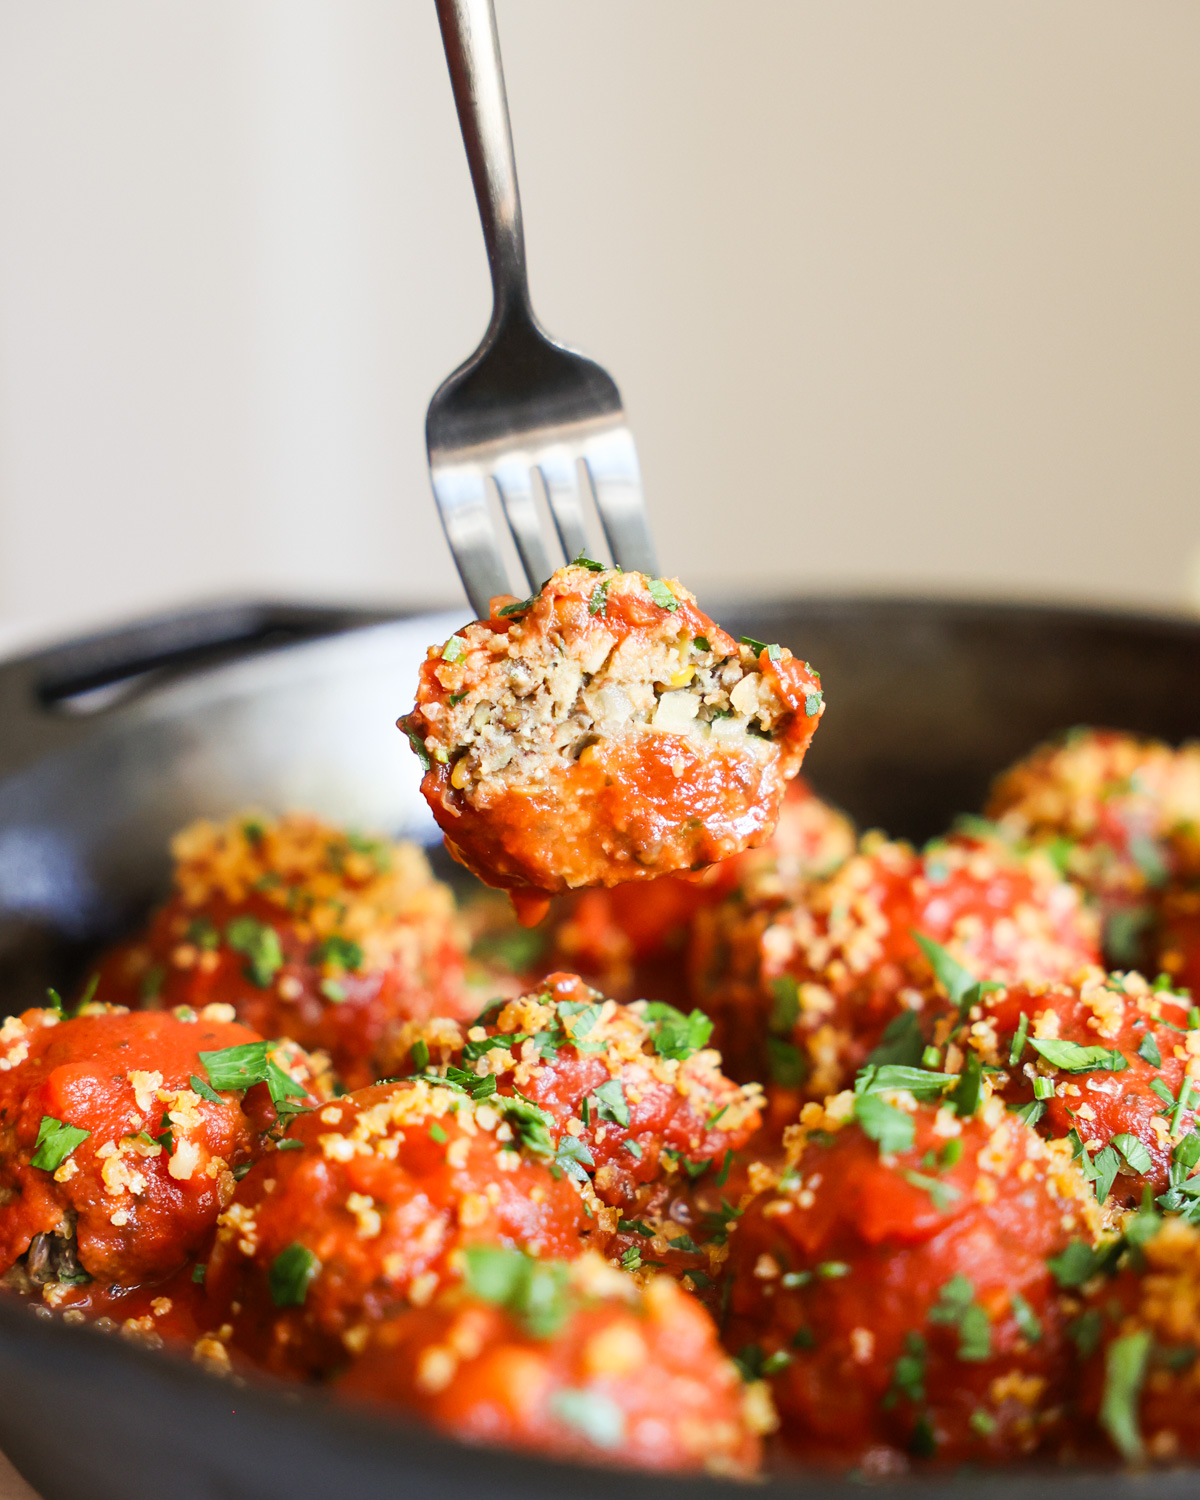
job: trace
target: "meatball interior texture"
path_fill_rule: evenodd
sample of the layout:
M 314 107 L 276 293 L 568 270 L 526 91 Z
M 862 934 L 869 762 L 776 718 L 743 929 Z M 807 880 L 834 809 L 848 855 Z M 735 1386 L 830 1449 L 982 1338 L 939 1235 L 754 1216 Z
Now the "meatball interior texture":
M 542 1154 L 525 1143 L 533 1128 L 521 1101 L 495 1098 L 476 1103 L 463 1089 L 418 1080 L 358 1090 L 294 1121 L 285 1139 L 246 1176 L 224 1213 L 205 1277 L 215 1328 L 225 1325 L 234 1351 L 278 1374 L 307 1375 L 331 1371 L 365 1344 L 370 1325 L 396 1309 L 427 1304 L 442 1285 L 462 1279 L 462 1248 L 474 1244 L 498 1244 L 549 1257 L 571 1258 L 581 1252 L 600 1206 L 587 1184 L 550 1170 Z
M 449 889 L 434 879 L 424 854 L 413 844 L 385 842 L 343 833 L 308 815 L 291 814 L 278 820 L 250 814 L 219 824 L 200 820 L 173 839 L 175 895 L 152 921 L 145 938 L 118 952 L 102 967 L 99 998 L 153 1006 L 231 1002 L 240 1018 L 265 1036 L 285 1036 L 326 1053 L 347 1086 L 364 1086 L 379 1075 L 378 1056 L 391 1029 L 402 1020 L 434 1014 L 470 1015 L 477 1004 L 464 987 L 465 938 Z
M 1080 1434 L 1091 1452 L 1103 1448 L 1133 1463 L 1173 1463 L 1200 1458 L 1200 1369 L 1196 1363 L 1200 1343 L 1200 1229 L 1177 1218 L 1137 1214 L 1125 1228 L 1130 1245 L 1115 1259 L 1111 1251 L 1090 1269 L 1094 1273 L 1080 1286 L 1080 1276 L 1071 1277 L 1072 1334 L 1078 1357 L 1079 1407 L 1092 1428 Z
M 1013 836 L 1050 845 L 1067 873 L 1097 900 L 1105 920 L 1106 951 L 1110 961 L 1123 966 L 1141 958 L 1137 938 L 1146 916 L 1142 910 L 1168 882 L 1200 873 L 1200 744 L 1189 743 L 1176 750 L 1160 741 L 1109 730 L 1077 729 L 1036 749 L 1001 776 L 992 789 L 987 811 Z
M 27 1255 L 26 1274 L 49 1291 L 90 1279 L 128 1285 L 169 1275 L 198 1247 L 234 1194 L 234 1171 L 261 1154 L 263 1133 L 276 1121 L 268 1086 L 213 1088 L 205 1058 L 234 1048 L 236 1058 L 258 1060 L 261 1079 L 270 1060 L 295 1103 L 314 1103 L 302 1058 L 292 1048 L 271 1049 L 245 1027 L 234 1023 L 229 1007 L 161 1014 L 136 1013 L 91 1003 L 77 1018 L 65 1019 L 53 1010 L 31 1010 L 0 1025 L 0 1273 Z M 255 1077 L 242 1066 L 238 1076 Z
M 947 1066 L 960 1066 L 963 1052 L 974 1053 L 993 1073 L 992 1084 L 1043 1136 L 1058 1139 L 1070 1138 L 1099 1195 L 1133 1207 L 1148 1189 L 1161 1194 L 1173 1183 L 1172 1168 L 1194 1148 L 1200 1158 L 1200 1137 L 1193 1136 L 1200 1099 L 1200 1015 L 1189 998 L 1152 986 L 1139 974 L 1108 974 L 1095 967 L 1068 983 L 1001 987 L 978 995 L 961 1021 L 950 1023 Z M 1189 1198 L 1177 1169 L 1175 1190 L 1165 1205 L 1177 1209 Z
M 798 771 L 824 705 L 818 677 L 784 647 L 737 643 L 697 608 L 693 596 L 675 581 L 576 564 L 557 571 L 532 600 L 507 605 L 430 650 L 420 674 L 416 707 L 401 723 L 427 769 L 421 786 L 453 854 L 490 885 L 552 894 L 583 886 L 608 885 L 703 867 L 765 840 L 776 821 L 787 781 Z
M 712 1024 L 698 1011 L 687 1017 L 667 1005 L 641 1002 L 626 1006 L 600 996 L 574 975 L 554 974 L 534 993 L 504 1004 L 494 1016 L 465 1030 L 449 1020 L 402 1031 L 410 1063 L 434 1064 L 478 1093 L 519 1099 L 543 1116 L 547 1147 L 560 1167 L 574 1175 L 593 1178 L 598 1198 L 612 1207 L 633 1204 L 641 1186 L 662 1176 L 697 1175 L 707 1164 L 745 1145 L 760 1124 L 761 1089 L 756 1085 L 739 1086 L 722 1075 L 720 1054 L 705 1047 Z
M 1046 1143 L 1012 1117 L 985 1090 L 975 1115 L 959 1119 L 951 1103 L 919 1102 L 906 1090 L 867 1091 L 804 1107 L 803 1126 L 789 1132 L 789 1165 L 780 1182 L 746 1207 L 732 1239 L 730 1317 L 726 1337 L 745 1367 L 770 1378 L 786 1444 L 804 1460 L 880 1474 L 902 1472 L 912 1457 L 950 1462 L 1010 1459 L 1035 1451 L 1045 1442 L 1061 1404 L 1067 1355 L 1049 1260 L 1082 1235 L 1088 1242 L 1101 1227 L 1100 1208 L 1064 1143 Z
M 712 1319 L 669 1278 L 657 1277 L 642 1288 L 592 1254 L 571 1263 L 534 1261 L 511 1250 L 478 1249 L 467 1252 L 467 1287 L 443 1295 L 434 1305 L 390 1319 L 374 1328 L 367 1346 L 338 1383 L 345 1393 L 409 1409 L 460 1438 L 592 1462 L 746 1477 L 757 1470 L 761 1432 L 771 1425 L 773 1414 L 761 1388 L 746 1388 L 719 1345 Z
M 916 934 L 936 942 L 981 980 L 1059 979 L 1099 960 L 1096 924 L 1074 887 L 1059 879 L 1050 861 L 1040 854 L 1020 855 L 999 839 L 961 834 L 933 842 L 921 853 L 876 833 L 864 836 L 858 853 L 824 881 L 812 881 L 796 896 L 732 901 L 696 922 L 690 958 L 696 1000 L 717 1020 L 716 1038 L 737 1076 L 765 1076 L 819 1098 L 842 1088 L 891 1028 L 928 1026 L 947 1004 Z

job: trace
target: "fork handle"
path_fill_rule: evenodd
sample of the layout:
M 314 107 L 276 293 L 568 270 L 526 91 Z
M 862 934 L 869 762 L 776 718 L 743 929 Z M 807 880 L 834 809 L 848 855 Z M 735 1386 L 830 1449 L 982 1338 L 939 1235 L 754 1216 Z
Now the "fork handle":
M 435 0 L 460 125 L 486 244 L 494 295 L 493 326 L 504 320 L 508 312 L 530 313 L 522 214 L 493 0 Z

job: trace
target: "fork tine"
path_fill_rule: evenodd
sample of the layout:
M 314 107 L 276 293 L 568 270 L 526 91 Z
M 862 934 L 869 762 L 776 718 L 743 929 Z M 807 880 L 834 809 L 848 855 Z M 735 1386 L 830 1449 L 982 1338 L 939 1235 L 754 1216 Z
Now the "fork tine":
M 472 465 L 439 465 L 431 463 L 431 481 L 444 529 L 470 603 L 477 617 L 487 619 L 491 597 L 510 592 L 509 579 L 488 509 L 485 480 L 478 468 Z
M 531 471 L 524 455 L 513 453 L 504 455 L 494 464 L 492 472 L 503 504 L 506 517 L 526 573 L 531 592 L 536 592 L 554 571 L 542 533 L 534 499 Z
M 644 505 L 640 472 L 634 441 L 628 427 L 622 424 L 588 439 L 584 444 L 584 455 L 597 506 L 614 560 L 622 569 L 657 575 L 657 563 Z
M 588 543 L 583 516 L 582 500 L 574 455 L 571 449 L 563 445 L 545 449 L 537 455 L 536 463 L 545 484 L 548 500 L 565 557 L 569 561 L 587 552 Z

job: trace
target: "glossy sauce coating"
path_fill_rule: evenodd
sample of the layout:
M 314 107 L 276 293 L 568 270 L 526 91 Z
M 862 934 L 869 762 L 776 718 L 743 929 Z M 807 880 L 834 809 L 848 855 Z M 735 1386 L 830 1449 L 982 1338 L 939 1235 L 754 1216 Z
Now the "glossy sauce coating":
M 691 1021 L 675 1011 L 663 1018 L 642 1003 L 624 1007 L 590 990 L 576 975 L 552 974 L 535 993 L 504 1005 L 491 1021 L 465 1030 L 446 1021 L 403 1031 L 403 1042 L 423 1044 L 435 1067 L 462 1066 L 481 1079 L 495 1078 L 498 1096 L 518 1094 L 546 1113 L 546 1128 L 559 1156 L 570 1153 L 571 1168 L 592 1177 L 600 1200 L 618 1206 L 633 1203 L 640 1186 L 668 1174 L 682 1175 L 745 1145 L 760 1123 L 758 1087 L 739 1087 L 722 1075 L 719 1055 L 705 1047 L 709 1026 L 699 1014 Z
M 426 1304 L 441 1286 L 462 1276 L 457 1251 L 467 1244 L 494 1243 L 564 1258 L 578 1254 L 591 1225 L 579 1186 L 522 1144 L 519 1127 L 506 1120 L 499 1101 L 475 1104 L 462 1092 L 418 1082 L 380 1085 L 351 1094 L 295 1121 L 282 1148 L 273 1150 L 245 1177 L 222 1220 L 206 1277 L 213 1326 L 229 1322 L 234 1350 L 278 1374 L 304 1375 L 334 1369 L 365 1341 L 369 1324 L 404 1306 Z
M 279 820 L 247 815 L 220 825 L 201 821 L 174 839 L 176 894 L 153 918 L 144 937 L 113 954 L 102 968 L 98 998 L 157 1007 L 229 1003 L 244 1022 L 268 1037 L 286 1036 L 328 1055 L 344 1084 L 363 1087 L 379 1075 L 379 1055 L 391 1030 L 403 1020 L 435 1014 L 469 1015 L 476 1008 L 464 985 L 465 944 L 449 891 L 433 879 L 423 854 L 413 846 L 352 837 L 306 816 L 294 814 Z
M 182 1020 L 171 1014 L 129 1013 L 94 1005 L 78 1019 L 60 1020 L 55 1012 L 34 1010 L 5 1022 L 0 1033 L 0 1271 L 7 1271 L 39 1235 L 39 1258 L 47 1261 L 47 1278 L 64 1256 L 98 1281 L 133 1285 L 172 1274 L 202 1240 L 234 1193 L 233 1170 L 260 1154 L 262 1134 L 275 1118 L 265 1084 L 248 1092 L 222 1090 L 216 1103 L 193 1090 L 192 1076 L 208 1077 L 199 1054 L 258 1042 L 256 1034 L 232 1021 L 227 1010 Z M 48 1148 L 54 1148 L 55 1121 L 88 1133 L 49 1169 L 33 1165 L 45 1119 L 53 1123 Z
M 681 584 L 573 565 L 558 571 L 530 602 L 493 601 L 496 612 L 431 650 L 421 669 L 415 710 L 401 723 L 428 766 L 421 788 L 455 856 L 490 885 L 547 895 L 591 884 L 605 886 L 703 867 L 763 841 L 774 826 L 787 780 L 797 772 L 824 705 L 817 677 L 786 649 L 740 646 L 703 614 Z
M 658 1278 L 638 1292 L 624 1276 L 601 1265 L 580 1262 L 566 1296 L 570 1305 L 552 1330 L 539 1336 L 511 1310 L 460 1292 L 382 1324 L 339 1384 L 344 1393 L 413 1410 L 435 1425 L 467 1441 L 494 1443 L 585 1462 L 745 1476 L 757 1469 L 760 1428 L 771 1419 L 766 1402 L 747 1398 L 734 1367 L 721 1351 L 710 1316 L 666 1278 Z
M 1144 1158 L 1119 1138 L 1111 1189 L 1117 1202 L 1136 1207 L 1148 1186 L 1156 1194 L 1165 1190 L 1176 1142 L 1194 1128 L 1200 1097 L 1200 1030 L 1189 997 L 1154 989 L 1138 974 L 1107 976 L 1101 968 L 1084 971 L 1075 982 L 1036 986 L 1014 986 L 981 995 L 961 1024 L 950 1030 L 951 1045 L 956 1051 L 973 1050 L 987 1066 L 999 1069 L 992 1082 L 1010 1104 L 1030 1110 L 1036 1130 L 1049 1139 L 1063 1139 L 1075 1130 L 1093 1160 L 1117 1138 L 1129 1136 L 1143 1147 Z M 1182 1107 L 1175 1108 L 1187 1083 Z M 1017 1042 L 1024 1017 L 1024 1036 Z
M 1098 1227 L 1100 1210 L 1063 1146 L 1047 1146 L 990 1100 L 973 1119 L 956 1121 L 951 1110 L 909 1100 L 896 1105 L 913 1119 L 912 1144 L 887 1156 L 841 1108 L 807 1107 L 814 1130 L 793 1136 L 792 1167 L 778 1188 L 765 1192 L 744 1211 L 733 1239 L 727 1346 L 770 1377 L 786 1443 L 806 1461 L 880 1474 L 902 1472 L 914 1458 L 946 1462 L 1010 1458 L 1039 1448 L 1060 1402 L 1067 1357 L 1047 1258 Z
M 1074 888 L 1059 879 L 1044 858 L 1018 856 L 998 839 L 959 835 L 931 844 L 919 855 L 907 845 L 868 834 L 857 853 L 826 880 L 809 883 L 796 897 L 734 904 L 697 924 L 691 958 L 697 1001 L 718 1018 L 717 1045 L 734 1059 L 735 1076 L 771 1074 L 778 1083 L 800 1085 L 812 1099 L 844 1088 L 891 1024 L 911 1011 L 926 1029 L 947 1003 L 915 934 L 930 938 L 979 979 L 1060 978 L 1098 960 L 1096 925 Z M 758 1057 L 746 1048 L 748 1040 L 759 1045 Z

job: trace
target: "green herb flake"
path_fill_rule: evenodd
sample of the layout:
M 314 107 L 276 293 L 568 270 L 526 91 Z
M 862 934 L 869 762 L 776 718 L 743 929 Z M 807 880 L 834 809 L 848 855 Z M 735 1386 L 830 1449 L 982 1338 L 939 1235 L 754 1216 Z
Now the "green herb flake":
M 1087 1310 L 1067 1326 L 1067 1333 L 1076 1347 L 1081 1357 L 1087 1358 L 1094 1354 L 1101 1341 L 1104 1323 L 1103 1315 L 1098 1309 L 1092 1308 Z
M 209 1084 L 196 1075 L 191 1075 L 189 1079 L 190 1088 L 198 1095 L 209 1102 L 220 1105 L 225 1103 Z
M 203 1263 L 198 1263 L 192 1268 L 191 1279 L 194 1284 L 203 1285 L 206 1277 L 206 1265 Z
M 713 1021 L 700 1010 L 694 1009 L 686 1016 L 676 1008 L 664 1002 L 652 1001 L 646 1005 L 644 1015 L 651 1028 L 651 1044 L 659 1055 L 667 1059 L 684 1060 L 707 1045 L 713 1031 Z
M 535 1338 L 548 1339 L 561 1328 L 571 1309 L 568 1285 L 568 1267 L 562 1262 L 540 1262 L 518 1250 L 489 1246 L 471 1246 L 464 1250 L 468 1286 L 475 1295 L 506 1310 Z
M 215 1051 L 199 1052 L 199 1057 L 206 1070 L 212 1089 L 234 1091 L 244 1090 L 264 1081 L 267 1076 L 269 1042 L 261 1042 L 243 1044 Z
M 1008 1062 L 1010 1066 L 1016 1066 L 1019 1062 L 1026 1043 L 1029 1027 L 1029 1017 L 1027 1013 L 1022 1013 L 1010 1049 Z
M 905 1171 L 903 1177 L 911 1185 L 926 1192 L 929 1196 L 935 1209 L 941 1213 L 949 1212 L 953 1206 L 961 1197 L 961 1191 L 957 1186 L 914 1171 Z
M 982 1074 L 982 1063 L 978 1053 L 969 1050 L 966 1057 L 959 1077 L 960 1081 L 948 1097 L 948 1101 L 959 1117 L 963 1119 L 973 1117 L 978 1108 L 981 1096 Z
M 429 1068 L 430 1062 L 430 1054 L 428 1043 L 422 1038 L 418 1038 L 412 1045 L 410 1049 L 410 1057 L 414 1069 L 419 1072 L 423 1072 Z
M 892 1155 L 910 1148 L 915 1137 L 915 1123 L 907 1113 L 874 1094 L 863 1094 L 855 1099 L 854 1111 L 857 1122 L 868 1137 L 878 1143 L 881 1155 Z
M 1151 1336 L 1148 1330 L 1142 1330 L 1114 1340 L 1107 1352 L 1105 1366 L 1105 1381 L 1099 1419 L 1116 1447 L 1127 1461 L 1141 1459 L 1143 1452 L 1139 1415 L 1139 1402 L 1151 1345 Z
M 806 693 L 804 703 L 805 715 L 811 718 L 819 715 L 823 705 L 823 692 L 819 690 L 813 690 Z
M 1152 1168 L 1152 1159 L 1145 1145 L 1135 1136 L 1125 1131 L 1113 1137 L 1112 1144 L 1121 1155 L 1132 1172 L 1140 1174 L 1148 1173 Z
M 901 1396 L 917 1405 L 925 1400 L 925 1382 L 927 1351 L 925 1340 L 917 1332 L 909 1332 L 905 1337 L 904 1353 L 898 1357 L 893 1368 L 890 1386 L 883 1399 L 884 1409 L 891 1409 Z
M 431 761 L 425 745 L 425 740 L 416 723 L 416 714 L 400 718 L 398 726 L 406 736 L 414 753 L 417 757 L 424 771 L 431 771 Z
M 313 1252 L 300 1242 L 293 1242 L 276 1256 L 271 1265 L 269 1273 L 269 1286 L 272 1300 L 277 1307 L 302 1306 L 305 1302 L 309 1285 L 321 1272 L 321 1263 Z
M 32 1167 L 52 1172 L 56 1171 L 82 1142 L 90 1136 L 91 1132 L 74 1126 L 50 1116 L 42 1115 L 33 1153 L 29 1161 Z
M 316 962 L 351 972 L 356 972 L 362 969 L 365 957 L 362 947 L 358 942 L 335 933 L 317 945 L 314 956 Z
M 1094 1276 L 1106 1268 L 1113 1256 L 1114 1248 L 1111 1244 L 1095 1249 L 1083 1240 L 1074 1240 L 1057 1256 L 1048 1258 L 1047 1265 L 1059 1286 L 1064 1289 L 1074 1289 L 1082 1286 Z
M 1162 1056 L 1155 1036 L 1148 1032 L 1143 1038 L 1137 1050 L 1137 1055 L 1150 1066 L 1157 1068 L 1162 1066 Z
M 440 1144 L 445 1144 L 448 1139 L 447 1133 L 440 1123 L 435 1121 L 429 1128 L 429 1136 L 436 1142 Z
M 868 1056 L 866 1064 L 876 1066 L 893 1065 L 914 1067 L 920 1064 L 925 1067 L 923 1053 L 931 1049 L 925 1049 L 924 1039 L 916 1012 L 905 1009 L 890 1021 L 884 1031 L 879 1043 Z
M 588 610 L 589 616 L 607 618 L 607 604 L 610 579 L 603 579 L 593 590 L 589 601 Z
M 467 652 L 467 644 L 461 635 L 453 634 L 444 646 L 441 654 L 442 660 L 448 663 L 454 663 L 460 660 Z
M 966 969 L 943 947 L 922 933 L 913 930 L 912 935 L 931 967 L 935 978 L 942 987 L 953 1004 L 961 1010 L 978 983 L 974 976 Z
M 610 1121 L 620 1126 L 628 1126 L 630 1119 L 630 1111 L 620 1079 L 612 1078 L 595 1089 L 592 1097 L 596 1102 L 599 1119 Z
M 804 1055 L 795 1044 L 775 1036 L 766 1036 L 765 1043 L 768 1068 L 772 1082 L 784 1088 L 799 1088 L 807 1077 L 808 1068 Z
M 273 927 L 248 916 L 240 916 L 232 919 L 226 926 L 225 939 L 229 946 L 247 958 L 243 973 L 259 988 L 268 988 L 285 961 L 278 933 Z
M 1013 1315 L 1020 1333 L 1031 1343 L 1040 1341 L 1042 1334 L 1041 1324 L 1029 1303 L 1021 1293 L 1014 1291 L 1010 1298 Z
M 680 605 L 680 601 L 664 581 L 660 579 L 648 579 L 647 587 L 651 597 L 658 606 L 670 612 L 676 611 Z
M 1127 1061 L 1119 1050 L 1106 1048 L 1097 1045 L 1086 1046 L 1067 1040 L 1030 1038 L 1030 1044 L 1041 1057 L 1052 1066 L 1073 1074 L 1094 1071 L 1121 1071 L 1128 1067 Z
M 710 641 L 705 636 L 699 636 L 694 637 L 693 644 L 697 650 L 707 653 L 712 651 L 712 647 Z
M 587 556 L 581 551 L 572 561 L 570 565 L 582 567 L 591 572 L 601 573 L 607 571 L 606 566 L 602 563 L 596 561 Z

